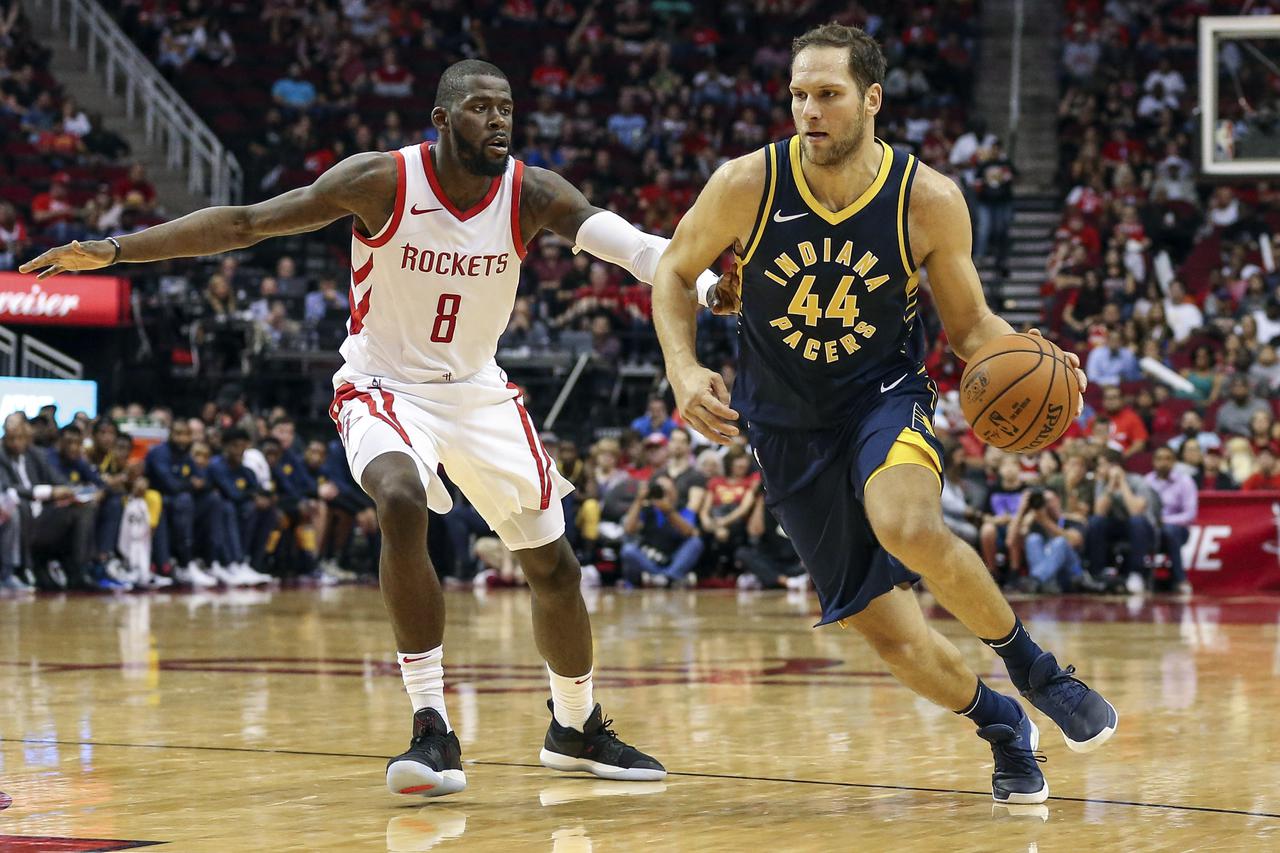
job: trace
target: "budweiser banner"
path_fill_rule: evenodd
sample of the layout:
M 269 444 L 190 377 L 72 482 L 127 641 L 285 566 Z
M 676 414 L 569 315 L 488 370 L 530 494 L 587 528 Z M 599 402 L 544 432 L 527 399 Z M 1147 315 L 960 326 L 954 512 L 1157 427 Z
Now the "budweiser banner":
M 0 323 L 20 325 L 27 324 L 108 327 L 128 325 L 131 320 L 129 280 L 114 276 L 66 275 L 39 281 L 34 276 L 0 272 Z
M 1199 514 L 1182 553 L 1194 592 L 1229 595 L 1255 593 L 1266 590 L 1280 591 L 1280 491 L 1260 492 L 1201 492 L 1199 496 Z

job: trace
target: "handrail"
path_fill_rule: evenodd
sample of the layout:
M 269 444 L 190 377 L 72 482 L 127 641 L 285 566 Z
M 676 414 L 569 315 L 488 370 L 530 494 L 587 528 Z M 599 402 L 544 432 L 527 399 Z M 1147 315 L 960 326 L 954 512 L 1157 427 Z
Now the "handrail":
M 164 142 L 168 167 L 187 170 L 189 190 L 215 204 L 238 204 L 242 196 L 243 172 L 236 158 L 162 76 L 96 0 L 50 0 L 50 23 L 54 30 L 64 32 L 72 49 L 80 49 L 81 38 L 85 39 L 84 52 L 91 71 L 100 73 L 109 92 L 116 95 L 118 83 L 122 83 L 126 115 L 134 120 L 141 110 L 145 138 L 149 144 Z
M 15 376 L 18 345 L 18 335 L 6 327 L 0 326 L 0 375 L 9 376 Z
M 1009 98 L 1009 118 L 1008 141 L 1006 148 L 1009 161 L 1015 161 L 1021 106 L 1021 63 L 1024 26 L 1024 0 L 1013 0 L 1013 23 L 1011 43 L 1011 58 Z
M 50 376 L 61 379 L 83 379 L 83 364 L 60 351 L 28 335 L 24 335 L 21 340 L 20 363 L 20 375 L 25 376 Z

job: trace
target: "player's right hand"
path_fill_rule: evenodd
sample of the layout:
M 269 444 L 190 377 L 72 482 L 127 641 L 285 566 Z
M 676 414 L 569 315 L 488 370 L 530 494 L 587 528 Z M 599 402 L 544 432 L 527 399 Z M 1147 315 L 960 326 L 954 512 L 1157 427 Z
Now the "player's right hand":
M 678 410 L 685 421 L 705 437 L 716 444 L 729 445 L 740 430 L 735 424 L 739 417 L 738 413 L 729 407 L 730 395 L 720 374 L 695 364 L 678 374 L 670 376 Z
M 68 244 L 50 249 L 36 258 L 20 266 L 18 271 L 25 274 L 40 270 L 37 279 L 44 279 L 66 271 L 78 271 L 98 269 L 109 265 L 115 254 L 115 247 L 106 240 L 96 240 L 83 242 L 76 240 Z

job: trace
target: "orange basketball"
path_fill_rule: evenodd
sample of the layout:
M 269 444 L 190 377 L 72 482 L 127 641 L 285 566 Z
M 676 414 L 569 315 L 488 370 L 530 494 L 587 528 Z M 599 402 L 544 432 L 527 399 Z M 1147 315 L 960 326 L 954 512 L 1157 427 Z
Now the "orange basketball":
M 977 436 L 986 443 L 1002 450 L 1023 453 L 1049 446 L 1064 433 L 1074 416 L 1079 390 L 1078 378 L 1062 350 L 1051 341 L 1034 335 L 1012 334 L 991 340 L 976 352 L 964 370 L 960 390 L 961 405 L 965 416 Z

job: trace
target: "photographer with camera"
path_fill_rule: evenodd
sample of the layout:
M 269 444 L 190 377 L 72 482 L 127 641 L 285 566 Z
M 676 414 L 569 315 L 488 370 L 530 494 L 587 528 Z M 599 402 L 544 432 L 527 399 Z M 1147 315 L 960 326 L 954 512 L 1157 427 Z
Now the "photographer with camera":
M 672 477 L 660 472 L 651 480 L 640 483 L 636 496 L 623 519 L 623 528 L 627 538 L 621 549 L 622 574 L 625 581 L 635 586 L 667 586 L 672 584 L 697 585 L 694 569 L 704 549 L 692 510 L 678 507 L 678 489 Z
M 1064 590 L 1096 592 L 1104 591 L 1105 587 L 1084 570 L 1081 564 L 1080 549 L 1085 539 L 1077 528 L 1064 526 L 1061 502 L 1056 492 L 1040 486 L 1032 486 L 1024 492 L 1018 510 L 1016 525 L 1024 544 L 1028 575 L 1018 583 L 1023 592 L 1058 594 Z

